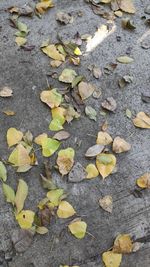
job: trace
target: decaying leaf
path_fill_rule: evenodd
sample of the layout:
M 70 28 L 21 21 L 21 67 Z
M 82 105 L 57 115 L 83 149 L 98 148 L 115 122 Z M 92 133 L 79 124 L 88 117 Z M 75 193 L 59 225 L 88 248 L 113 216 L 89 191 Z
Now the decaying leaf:
M 6 200 L 8 203 L 12 203 L 12 205 L 14 205 L 15 199 L 15 193 L 13 189 L 8 185 L 4 183 L 2 185 L 3 192 L 6 198 Z
M 64 175 L 68 174 L 73 166 L 74 162 L 74 158 L 75 152 L 73 148 L 69 147 L 69 148 L 61 150 L 58 153 L 57 164 L 59 168 L 59 172 L 63 175 Z
M 1 179 L 5 182 L 7 179 L 7 170 L 3 162 L 1 160 L 0 162 L 0 179 Z
M 84 238 L 84 237 L 86 233 L 87 225 L 83 220 L 82 222 L 79 218 L 78 220 L 72 221 L 68 226 L 69 229 L 72 234 L 73 235 L 77 238 L 80 239 Z
M 103 101 L 101 105 L 103 108 L 109 111 L 110 111 L 114 112 L 116 109 L 117 108 L 117 104 L 114 98 L 113 97 L 109 97 Z
M 116 158 L 115 156 L 111 154 L 102 153 L 98 155 L 96 159 L 96 164 L 97 168 L 99 171 L 99 172 L 103 178 L 104 179 L 110 174 L 112 173 L 116 165 Z
M 122 254 L 115 253 L 112 251 L 107 251 L 108 252 L 104 252 L 102 255 L 102 258 L 105 265 L 105 267 L 120 267 L 122 259 Z
M 62 195 L 63 197 L 64 191 L 63 189 L 55 189 L 53 190 L 52 190 L 47 193 L 47 197 L 54 206 L 58 206 L 61 200 Z
M 131 253 L 133 249 L 133 244 L 131 238 L 129 234 L 121 234 L 123 235 L 118 235 L 115 240 L 114 243 L 113 248 L 113 252 L 115 253 L 119 253 L 124 254 Z
M 50 108 L 54 108 L 59 106 L 60 105 L 62 100 L 62 95 L 56 91 L 58 90 L 56 89 L 51 89 L 53 90 L 49 90 L 43 91 L 41 92 L 40 97 L 41 101 L 47 104 Z
M 98 144 L 97 144 L 93 146 L 88 149 L 85 154 L 86 157 L 95 157 L 99 154 L 104 150 L 104 145 Z
M 59 81 L 66 83 L 72 83 L 73 81 L 77 75 L 77 73 L 72 69 L 66 69 L 68 68 L 64 69 L 59 77 Z
M 74 209 L 71 204 L 66 201 L 61 201 L 58 207 L 57 214 L 58 217 L 61 218 L 68 218 L 72 216 L 76 213 Z
M 23 137 L 23 133 L 15 128 L 9 128 L 7 132 L 7 142 L 9 147 L 10 147 L 17 144 L 21 141 Z
M 66 131 L 61 131 L 57 133 L 53 136 L 53 138 L 58 140 L 59 141 L 68 139 L 70 137 L 70 133 Z
M 106 195 L 106 196 L 99 200 L 99 204 L 101 208 L 110 213 L 112 213 L 113 205 L 112 201 L 113 201 L 112 197 L 110 195 Z
M 150 116 L 147 114 L 143 112 L 139 112 L 136 117 L 136 118 L 133 119 L 133 122 L 135 126 L 141 128 L 150 129 Z
M 95 109 L 90 106 L 86 106 L 85 109 L 85 114 L 92 120 L 96 121 L 96 119 L 97 113 Z
M 117 60 L 119 63 L 126 64 L 132 63 L 134 60 L 134 59 L 128 56 L 121 56 L 117 58 Z
M 106 132 L 101 131 L 97 133 L 99 134 L 98 135 L 97 138 L 96 143 L 102 145 L 107 145 L 111 143 L 112 143 L 113 140 L 111 136 Z
M 144 174 L 139 178 L 138 178 L 136 182 L 139 187 L 145 189 L 146 188 L 150 188 L 150 173 L 146 173 Z
M 87 168 L 85 169 L 87 173 L 86 179 L 91 179 L 96 177 L 100 174 L 99 173 L 95 165 L 93 164 L 89 164 L 85 167 Z
M 31 228 L 34 221 L 34 219 L 35 213 L 33 211 L 29 210 L 23 210 L 18 214 L 16 215 L 16 219 L 18 222 L 18 223 L 22 229 L 29 229 Z
M 19 180 L 19 181 L 16 193 L 15 200 L 15 204 L 17 211 L 18 214 L 23 208 L 24 206 L 24 203 L 28 194 L 28 186 L 24 180 L 20 179 Z
M 69 174 L 68 179 L 69 182 L 77 183 L 80 182 L 86 178 L 86 172 L 82 165 L 78 162 L 76 162 L 76 163 L 73 167 Z
M 53 59 L 61 62 L 65 61 L 65 56 L 61 53 L 60 53 L 57 48 L 54 44 L 50 44 L 48 45 L 43 47 L 43 45 L 41 48 L 43 52 L 44 53 L 49 57 Z
M 120 153 L 129 151 L 131 149 L 131 145 L 122 138 L 121 139 L 118 135 L 117 138 L 116 136 L 113 142 L 113 151 L 116 153 Z
M 11 97 L 13 93 L 12 89 L 9 87 L 6 86 L 1 89 L 3 90 L 0 90 L 0 97 Z
M 36 11 L 40 14 L 44 14 L 47 10 L 48 9 L 54 6 L 53 1 L 51 0 L 40 0 L 40 2 L 36 4 Z
M 60 144 L 60 142 L 54 139 L 50 138 L 46 138 L 42 139 L 42 153 L 44 157 L 49 157 L 55 153 L 55 151 L 59 148 Z
M 37 144 L 42 146 L 42 141 L 46 138 L 48 138 L 48 135 L 46 133 L 42 133 L 44 134 L 41 134 L 34 139 L 34 142 Z
M 65 25 L 69 23 L 73 23 L 73 18 L 70 14 L 63 11 L 58 11 L 56 15 L 56 20 L 63 24 L 65 24 Z
M 80 82 L 78 86 L 79 94 L 82 100 L 84 100 L 91 96 L 95 90 L 96 89 L 95 86 L 89 83 L 84 82 Z

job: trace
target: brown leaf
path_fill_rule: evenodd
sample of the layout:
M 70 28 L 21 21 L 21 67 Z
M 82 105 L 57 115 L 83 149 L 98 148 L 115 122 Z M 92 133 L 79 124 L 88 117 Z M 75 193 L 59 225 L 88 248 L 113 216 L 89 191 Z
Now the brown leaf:
M 9 87 L 6 86 L 1 89 L 3 90 L 0 90 L 0 97 L 11 97 L 13 93 L 12 89 Z
M 120 153 L 129 151 L 131 149 L 131 145 L 124 140 L 124 139 L 119 137 L 118 135 L 117 138 L 116 136 L 113 142 L 113 151 L 116 153 Z
M 110 213 L 112 213 L 113 206 L 112 201 L 112 197 L 110 195 L 106 195 L 106 196 L 99 200 L 99 204 L 101 208 Z
M 82 100 L 84 100 L 91 96 L 95 90 L 96 89 L 95 86 L 89 83 L 84 82 L 80 82 L 78 86 L 79 94 Z
M 87 175 L 85 170 L 82 165 L 78 162 L 74 165 L 74 166 L 69 174 L 68 178 L 69 182 L 77 183 L 80 182 L 85 179 Z
M 97 144 L 93 146 L 88 149 L 85 154 L 86 157 L 95 157 L 103 151 L 104 147 L 104 145 Z
M 101 105 L 103 108 L 109 111 L 110 111 L 114 112 L 116 109 L 117 108 L 117 104 L 114 98 L 113 97 L 109 97 L 103 101 Z
M 141 128 L 150 129 L 150 116 L 147 114 L 143 112 L 139 112 L 136 117 L 136 118 L 133 119 L 133 122 L 135 126 Z
M 73 17 L 68 13 L 62 11 L 58 11 L 56 15 L 56 20 L 60 22 L 61 23 L 67 25 L 65 24 L 73 23 Z
M 59 141 L 68 139 L 70 137 L 70 133 L 66 131 L 61 131 L 57 133 L 52 137 L 55 139 L 59 140 Z
M 114 242 L 113 251 L 113 252 L 117 253 L 128 254 L 126 253 L 131 253 L 133 249 L 133 246 L 132 241 L 130 235 L 126 234 L 121 234 L 123 235 L 118 235 L 115 240 Z

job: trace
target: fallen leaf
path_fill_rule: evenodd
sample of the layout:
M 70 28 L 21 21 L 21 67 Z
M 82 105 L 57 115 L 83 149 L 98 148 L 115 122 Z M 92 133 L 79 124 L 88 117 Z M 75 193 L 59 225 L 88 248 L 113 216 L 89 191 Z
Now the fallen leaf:
M 2 88 L 4 89 L 0 90 L 0 97 L 11 97 L 13 93 L 12 89 L 6 86 L 4 87 Z
M 115 68 L 116 70 L 117 64 L 115 63 L 110 63 L 104 67 L 104 73 L 108 75 L 109 75 L 114 72 Z
M 130 110 L 128 109 L 126 109 L 126 114 L 127 118 L 131 119 L 132 118 L 132 114 Z
M 54 139 L 50 138 L 46 138 L 42 139 L 42 153 L 44 157 L 49 157 L 55 153 L 55 151 L 59 148 L 60 144 L 60 142 Z
M 132 241 L 130 235 L 126 234 L 121 234 L 123 235 L 118 235 L 115 240 L 114 243 L 113 248 L 113 252 L 115 253 L 119 253 L 124 254 L 131 253 L 133 249 L 133 246 Z
M 89 164 L 85 167 L 87 168 L 85 169 L 87 173 L 86 179 L 91 179 L 96 177 L 100 174 L 99 173 L 95 165 L 93 164 Z
M 104 131 L 105 132 L 108 128 L 108 122 L 109 121 L 105 120 L 101 127 L 102 131 Z
M 18 213 L 23 209 L 24 205 L 24 203 L 28 194 L 28 186 L 24 180 L 20 179 L 19 180 L 19 181 L 16 193 L 15 200 L 15 205 L 17 209 L 17 213 Z
M 99 154 L 104 150 L 104 146 L 100 144 L 97 144 L 93 146 L 88 149 L 85 154 L 86 157 L 95 157 Z
M 82 100 L 84 100 L 91 96 L 95 90 L 95 86 L 89 83 L 84 82 L 80 82 L 78 86 L 79 94 Z
M 1 160 L 0 162 L 0 179 L 1 179 L 5 182 L 7 179 L 7 170 L 3 162 Z
M 17 144 L 21 141 L 23 137 L 23 133 L 15 128 L 9 128 L 7 131 L 7 142 L 9 147 L 10 147 Z
M 46 138 L 48 138 L 48 135 L 46 133 L 42 133 L 44 134 L 41 134 L 34 139 L 34 142 L 37 144 L 42 146 L 42 141 Z
M 12 203 L 12 205 L 14 205 L 15 199 L 15 193 L 13 189 L 8 185 L 4 183 L 2 185 L 3 192 L 6 198 L 6 200 L 8 203 Z
M 36 4 L 36 11 L 40 14 L 44 14 L 47 10 L 48 9 L 53 7 L 54 5 L 52 0 L 41 0 L 40 2 Z
M 82 53 L 79 47 L 76 47 L 74 51 L 74 53 L 77 57 L 78 56 L 82 55 Z
M 131 145 L 124 140 L 124 139 L 119 137 L 118 135 L 117 138 L 116 136 L 113 142 L 113 151 L 116 153 L 120 153 L 129 151 L 131 149 Z
M 3 113 L 8 116 L 14 116 L 15 114 L 15 112 L 11 110 L 4 110 Z
M 34 221 L 34 219 L 35 213 L 33 211 L 29 210 L 23 210 L 18 214 L 16 215 L 16 219 L 18 222 L 19 226 L 23 229 L 29 229 L 31 228 Z
M 132 0 L 119 0 L 118 3 L 119 3 L 119 7 L 122 11 L 133 14 L 137 11 L 136 10 Z
M 101 94 L 102 94 L 101 89 L 96 89 L 93 93 L 93 98 L 98 99 L 100 98 Z
M 69 69 L 67 68 L 65 69 L 64 69 L 59 77 L 59 81 L 66 83 L 72 83 L 75 78 L 77 75 L 77 74 L 73 69 Z
M 59 141 L 68 139 L 70 137 L 70 133 L 66 131 L 61 131 L 57 133 L 53 136 L 53 138 L 58 140 Z
M 11 14 L 15 13 L 19 15 L 20 16 L 32 16 L 33 14 L 33 10 L 29 5 L 25 4 L 24 6 L 20 7 L 18 7 L 14 6 L 8 9 Z
M 112 251 L 107 251 L 109 252 L 104 252 L 102 255 L 102 259 L 105 265 L 105 267 L 120 267 L 120 266 L 122 259 L 122 254 L 113 253 Z
M 125 29 L 132 30 L 136 29 L 136 25 L 135 27 L 134 22 L 133 20 L 130 20 L 130 18 L 123 18 L 122 21 L 122 27 Z
M 30 158 L 28 152 L 24 147 L 22 144 L 19 144 L 12 152 L 9 157 L 8 161 L 16 167 L 23 167 L 28 168 L 28 165 L 30 168 Z
M 139 112 L 136 117 L 136 118 L 133 119 L 133 122 L 135 126 L 141 128 L 150 129 L 150 116 L 147 114 L 143 112 Z
M 64 191 L 63 189 L 55 189 L 50 191 L 49 191 L 46 196 L 47 196 L 47 197 L 54 206 L 58 206 L 61 200 L 62 195 L 63 197 Z
M 78 162 L 73 166 L 73 167 L 69 174 L 68 179 L 69 182 L 77 183 L 80 182 L 86 178 L 86 172 L 82 165 Z
M 114 98 L 113 97 L 109 97 L 107 98 L 102 102 L 101 106 L 105 109 L 109 111 L 115 112 L 114 111 L 116 110 L 117 106 L 117 104 Z
M 120 79 L 119 79 L 118 83 L 120 88 L 124 88 L 127 84 L 129 84 L 133 82 L 133 77 L 129 75 L 126 75 L 124 76 Z
M 100 68 L 96 67 L 95 65 L 92 70 L 93 74 L 93 76 L 97 79 L 99 79 L 102 75 L 102 70 L 101 72 Z
M 50 63 L 51 67 L 56 68 L 58 68 L 62 63 L 62 61 L 58 60 L 52 60 Z
M 38 226 L 37 228 L 36 226 L 36 232 L 39 234 L 43 235 L 47 233 L 48 233 L 48 229 L 46 227 L 42 226 Z
M 58 207 L 57 214 L 58 217 L 61 218 L 68 218 L 74 215 L 76 212 L 72 206 L 71 204 L 66 201 L 61 201 Z
M 110 195 L 106 195 L 106 196 L 99 200 L 99 204 L 101 208 L 110 213 L 112 213 L 113 205 L 112 201 L 113 201 L 112 197 Z
M 61 104 L 62 100 L 62 95 L 56 91 L 58 90 L 56 89 L 51 89 L 53 90 L 49 90 L 43 91 L 41 92 L 40 97 L 41 101 L 47 104 L 50 108 L 54 108 L 59 106 Z
M 32 133 L 28 130 L 24 135 L 23 138 L 24 142 L 30 146 L 32 146 L 33 138 L 33 137 Z
M 80 116 L 80 114 L 74 109 L 75 108 L 69 105 L 70 106 L 66 109 L 65 114 L 65 118 L 68 123 L 69 123 L 74 119 L 78 119 Z
M 150 173 L 146 173 L 144 174 L 139 178 L 136 180 L 137 185 L 141 188 L 145 189 L 146 188 L 150 188 Z
M 12 234 L 12 239 L 11 237 L 13 245 L 16 251 L 17 252 L 22 253 L 26 251 L 30 246 L 33 240 L 33 237 L 34 235 L 32 231 L 21 229 L 18 229 L 14 230 Z
M 77 238 L 80 239 L 84 238 L 84 237 L 86 233 L 87 225 L 84 221 L 78 220 L 71 222 L 68 226 L 69 229 L 72 234 L 73 235 Z
M 52 111 L 52 119 L 54 119 L 50 122 L 49 129 L 52 131 L 59 131 L 63 129 L 63 125 L 65 122 L 65 114 L 66 110 L 65 109 L 61 107 L 56 107 L 58 108 L 53 108 Z
M 111 136 L 106 132 L 101 131 L 97 133 L 99 134 L 98 135 L 97 138 L 96 143 L 102 145 L 107 145 L 111 143 L 112 143 L 113 140 Z
M 96 165 L 99 172 L 103 178 L 104 179 L 110 174 L 112 173 L 116 165 L 116 158 L 115 156 L 111 154 L 102 153 L 98 155 L 96 159 Z
M 76 86 L 82 81 L 83 77 L 84 76 L 79 75 L 75 77 L 73 81 L 71 87 L 72 85 L 72 89 L 73 88 Z
M 73 23 L 73 18 L 70 14 L 63 11 L 58 11 L 56 15 L 56 20 L 60 22 L 61 23 L 67 25 L 65 24 Z
M 26 44 L 27 40 L 26 38 L 22 37 L 18 37 L 20 36 L 16 37 L 15 41 L 19 47 L 20 47 Z
M 44 53 L 49 57 L 55 60 L 63 62 L 65 61 L 65 56 L 57 50 L 56 46 L 52 44 L 42 47 L 41 48 L 43 52 Z
M 86 106 L 85 109 L 85 114 L 92 120 L 96 121 L 97 117 L 96 119 L 97 114 L 96 110 L 90 106 Z
M 117 60 L 119 63 L 126 64 L 132 63 L 134 60 L 134 59 L 128 56 L 121 56 L 117 58 Z
M 65 175 L 69 173 L 72 167 L 73 167 L 74 161 L 75 152 L 73 148 L 69 147 L 69 148 L 61 150 L 58 153 L 57 164 L 59 168 L 59 172 L 63 175 Z
M 146 14 L 150 15 L 150 5 L 149 4 L 145 7 L 144 11 Z

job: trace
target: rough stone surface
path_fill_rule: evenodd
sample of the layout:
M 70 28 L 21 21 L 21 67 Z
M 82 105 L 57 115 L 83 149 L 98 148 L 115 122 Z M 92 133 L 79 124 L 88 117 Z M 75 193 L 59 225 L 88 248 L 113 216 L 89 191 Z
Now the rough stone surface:
M 65 189 L 68 194 L 68 199 L 72 204 L 77 212 L 88 223 L 88 230 L 94 237 L 88 234 L 81 240 L 76 239 L 68 233 L 65 220 L 52 220 L 48 234 L 44 236 L 36 235 L 30 248 L 22 254 L 14 255 L 12 261 L 3 260 L 2 266 L 17 267 L 59 267 L 60 264 L 77 265 L 81 267 L 103 267 L 100 254 L 111 247 L 117 234 L 122 233 L 130 233 L 135 240 L 144 237 L 145 244 L 138 252 L 124 256 L 121 267 L 150 267 L 150 259 L 149 255 L 150 243 L 147 237 L 150 231 L 150 196 L 148 189 L 144 191 L 139 199 L 131 193 L 135 188 L 135 181 L 142 173 L 150 171 L 150 159 L 149 155 L 150 143 L 149 130 L 141 130 L 134 127 L 132 122 L 125 115 L 125 109 L 130 109 L 134 117 L 139 111 L 150 112 L 150 106 L 141 101 L 141 93 L 148 95 L 149 91 L 150 76 L 149 71 L 150 61 L 149 50 L 141 48 L 140 42 L 148 33 L 148 28 L 140 18 L 144 13 L 144 8 L 149 4 L 149 0 L 135 0 L 137 10 L 134 19 L 137 27 L 135 31 L 131 32 L 121 29 L 121 18 L 116 19 L 116 30 L 106 38 L 91 52 L 87 54 L 82 58 L 80 67 L 72 67 L 81 75 L 85 75 L 88 81 L 94 83 L 101 89 L 102 93 L 99 99 L 90 98 L 85 102 L 96 109 L 99 115 L 96 123 L 83 116 L 69 125 L 64 128 L 71 133 L 71 137 L 62 143 L 64 147 L 71 146 L 77 151 L 75 160 L 86 166 L 90 161 L 83 156 L 88 148 L 95 144 L 95 137 L 105 119 L 99 112 L 102 101 L 108 97 L 113 96 L 117 103 L 117 111 L 113 114 L 106 116 L 109 124 L 109 131 L 113 137 L 120 136 L 132 144 L 132 150 L 125 154 L 117 156 L 118 171 L 110 176 L 104 181 L 99 177 L 90 181 L 86 181 L 76 184 L 67 183 L 58 173 L 54 174 L 57 184 Z M 40 102 L 39 96 L 41 91 L 47 87 L 47 73 L 53 71 L 49 65 L 49 60 L 39 49 L 41 43 L 49 38 L 53 42 L 57 42 L 57 32 L 65 39 L 72 39 L 78 30 L 81 35 L 89 33 L 93 36 L 99 25 L 106 24 L 106 20 L 94 14 L 89 5 L 82 0 L 55 0 L 55 8 L 51 9 L 41 19 L 37 17 L 31 18 L 21 18 L 30 28 L 28 39 L 29 45 L 35 45 L 35 49 L 30 52 L 19 49 L 15 43 L 15 30 L 9 26 L 7 8 L 13 5 L 23 5 L 28 1 L 22 0 L 0 0 L 0 7 L 0 86 L 10 86 L 15 94 L 9 99 L 0 99 L 0 120 L 1 124 L 0 137 L 0 157 L 6 160 L 10 152 L 7 147 L 6 140 L 6 132 L 9 127 L 15 127 L 21 130 L 30 130 L 36 136 L 43 132 L 47 132 L 50 119 L 50 113 L 48 108 Z M 0 251 L 6 253 L 12 249 L 11 236 L 13 230 L 17 228 L 10 205 L 4 201 L 0 185 Z M 43 170 L 43 159 L 38 149 L 37 154 L 39 165 L 21 176 L 29 184 L 29 195 L 24 208 L 35 209 L 39 200 L 43 197 L 45 193 L 41 186 L 39 175 Z M 114 60 L 119 56 L 124 55 L 127 51 L 135 61 L 127 65 L 119 64 L 111 76 L 103 75 L 98 81 L 89 75 L 88 66 L 93 63 L 101 69 Z M 112 195 L 114 207 L 112 214 L 108 214 L 98 207 L 98 200 L 106 195 Z M 74 22 L 65 26 L 59 24 L 55 19 L 57 11 L 62 10 L 75 16 Z M 130 75 L 134 77 L 134 82 L 128 85 L 122 90 L 118 88 L 118 79 L 125 75 Z M 15 188 L 20 175 L 8 167 L 8 183 Z M 11 109 L 16 111 L 16 116 L 8 117 L 1 112 L 5 109 Z M 55 87 L 64 88 L 56 79 L 48 78 L 49 84 Z M 79 148 L 74 141 L 76 137 L 83 142 Z M 75 15 L 80 11 L 84 12 L 82 18 Z M 64 66 L 55 71 L 60 74 Z M 54 156 L 49 164 L 54 165 Z M 81 50 L 85 51 L 85 45 Z

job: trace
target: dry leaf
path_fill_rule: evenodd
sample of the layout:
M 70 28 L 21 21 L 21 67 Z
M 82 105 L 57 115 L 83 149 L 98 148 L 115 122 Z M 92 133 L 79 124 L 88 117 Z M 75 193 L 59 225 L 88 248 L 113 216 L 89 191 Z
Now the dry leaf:
M 12 89 L 8 87 L 5 86 L 5 88 L 4 86 L 2 90 L 0 90 L 0 97 L 11 97 L 13 93 Z
M 139 178 L 136 180 L 137 185 L 141 188 L 145 189 L 146 188 L 150 188 L 150 173 L 146 173 L 144 174 Z
M 133 249 L 133 246 L 132 241 L 130 235 L 126 234 L 121 234 L 123 235 L 118 235 L 115 240 L 114 242 L 113 251 L 115 253 L 120 253 L 122 254 L 131 253 Z
M 63 175 L 64 175 L 68 174 L 73 166 L 74 162 L 74 158 L 75 152 L 73 148 L 69 147 L 69 148 L 61 150 L 58 153 L 57 164 L 59 168 L 59 172 Z
M 16 167 L 27 167 L 29 166 L 30 168 L 30 158 L 28 152 L 24 147 L 22 144 L 19 144 L 12 152 L 9 157 L 8 161 Z
M 90 106 L 86 106 L 85 109 L 85 114 L 92 120 L 96 121 L 97 117 L 96 119 L 97 114 L 96 110 Z
M 70 137 L 70 133 L 66 131 L 61 131 L 57 133 L 53 136 L 53 138 L 58 140 L 59 141 L 68 139 Z
M 109 252 L 105 252 L 102 254 L 102 258 L 105 265 L 105 267 L 120 267 L 120 266 L 122 259 L 122 254 L 113 253 L 112 251 L 107 251 Z
M 76 238 L 80 239 L 84 238 L 84 237 L 86 233 L 87 225 L 84 221 L 78 220 L 71 222 L 68 226 L 68 227 L 70 231 Z
M 68 218 L 74 215 L 76 212 L 72 206 L 66 201 L 61 201 L 58 207 L 57 214 L 58 217 L 61 218 Z
M 26 44 L 27 40 L 26 38 L 22 37 L 18 37 L 20 36 L 16 37 L 15 41 L 19 47 L 20 47 Z
M 58 60 L 52 60 L 50 63 L 51 67 L 56 68 L 58 68 L 62 63 L 62 61 Z
M 135 8 L 132 0 L 120 0 L 118 1 L 120 9 L 125 12 L 133 14 L 137 11 L 136 10 Z
M 87 168 L 85 169 L 87 173 L 86 179 L 91 179 L 96 177 L 100 174 L 99 173 L 95 165 L 93 164 L 89 164 L 85 167 Z
M 103 108 L 109 111 L 110 111 L 114 112 L 116 109 L 117 108 L 117 104 L 114 98 L 113 97 L 109 97 L 103 101 L 101 105 Z
M 58 11 L 56 15 L 56 20 L 63 24 L 65 24 L 65 25 L 69 23 L 73 23 L 73 17 L 69 14 L 65 12 L 61 11 Z
M 53 119 L 50 123 L 49 125 L 49 129 L 52 131 L 59 131 L 63 129 L 63 124 L 64 124 L 66 119 L 65 118 L 65 114 L 66 110 L 65 109 L 61 107 L 56 107 L 58 108 L 53 108 L 52 111 L 52 119 Z
M 41 48 L 43 52 L 44 53 L 48 56 L 53 59 L 61 62 L 65 61 L 65 56 L 58 51 L 55 45 L 51 44 L 46 46 L 45 46 Z
M 66 83 L 72 83 L 73 81 L 77 75 L 77 73 L 72 69 L 66 69 L 68 68 L 64 69 L 59 77 L 59 81 Z
M 80 82 L 78 86 L 79 94 L 82 100 L 84 100 L 91 96 L 95 90 L 95 86 L 89 83 L 84 82 Z
M 99 154 L 104 150 L 104 146 L 99 144 L 97 144 L 93 146 L 88 149 L 85 154 L 86 157 L 95 157 Z
M 48 138 L 48 135 L 46 133 L 42 133 L 44 134 L 41 134 L 34 139 L 34 142 L 39 145 L 42 146 L 42 141 L 46 138 Z
M 102 145 L 107 145 L 111 143 L 112 143 L 113 140 L 111 136 L 106 132 L 101 131 L 97 133 L 99 134 L 98 135 L 97 138 L 96 143 Z
M 76 162 L 76 163 L 73 167 L 69 174 L 68 179 L 69 182 L 76 182 L 74 183 L 78 182 L 76 183 L 80 182 L 86 178 L 86 172 L 82 165 L 78 162 Z
M 19 181 L 16 194 L 15 199 L 15 204 L 17 209 L 17 213 L 18 213 L 23 209 L 24 205 L 24 203 L 28 194 L 28 186 L 24 180 L 20 179 L 19 180 Z
M 9 147 L 10 147 L 17 144 L 21 141 L 23 137 L 23 134 L 20 130 L 19 132 L 16 128 L 9 128 L 7 132 L 7 142 Z
M 96 164 L 97 168 L 99 171 L 99 172 L 103 178 L 103 179 L 107 177 L 108 175 L 112 173 L 116 165 L 116 158 L 115 156 L 111 154 L 102 153 L 98 155 L 96 159 Z
M 99 200 L 99 204 L 101 208 L 110 213 L 112 213 L 113 205 L 112 201 L 113 201 L 112 197 L 110 195 L 106 195 L 106 196 Z
M 40 14 L 44 14 L 47 10 L 49 8 L 53 7 L 54 5 L 52 0 L 41 0 L 40 2 L 36 4 L 36 11 Z
M 15 114 L 15 112 L 11 110 L 4 110 L 3 113 L 8 116 L 14 116 Z
M 150 116 L 147 114 L 143 112 L 139 112 L 136 117 L 136 118 L 133 119 L 133 122 L 135 126 L 141 128 L 150 129 Z
M 37 233 L 42 235 L 48 233 L 48 229 L 46 227 L 42 226 L 38 226 L 36 229 L 36 231 Z
M 54 108 L 59 106 L 60 105 L 62 100 L 62 95 L 56 91 L 58 90 L 56 89 L 51 89 L 53 90 L 49 90 L 43 91 L 41 92 L 40 97 L 41 101 L 47 104 L 50 108 Z
M 116 153 L 120 153 L 129 151 L 131 149 L 131 145 L 124 140 L 124 139 L 119 137 L 118 135 L 117 138 L 116 136 L 113 142 L 113 151 Z

